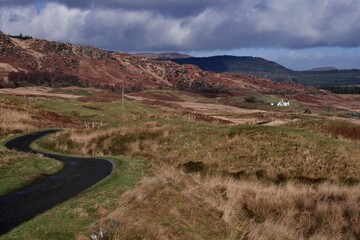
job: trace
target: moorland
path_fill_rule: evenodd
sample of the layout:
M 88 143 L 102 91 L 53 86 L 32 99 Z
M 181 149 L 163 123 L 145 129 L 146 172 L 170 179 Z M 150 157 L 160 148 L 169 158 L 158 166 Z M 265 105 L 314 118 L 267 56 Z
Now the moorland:
M 180 65 L 167 61 L 158 61 L 122 53 L 112 53 L 89 47 L 82 47 L 36 39 L 19 39 L 1 35 L 2 47 L 0 51 L 2 86 L 0 90 L 0 147 L 1 195 L 53 174 L 62 168 L 62 164 L 41 155 L 20 153 L 3 147 L 6 141 L 19 135 L 45 129 L 62 129 L 63 131 L 36 141 L 31 147 L 45 152 L 69 155 L 102 157 L 112 160 L 116 167 L 110 176 L 73 198 L 41 214 L 4 235 L 0 239 L 89 239 L 90 235 L 105 230 L 107 239 L 359 239 L 360 164 L 359 160 L 360 120 L 357 116 L 360 109 L 360 95 L 336 94 L 310 86 L 275 81 L 247 74 L 205 72 L 192 65 Z M 283 99 L 289 100 L 291 106 L 281 107 L 276 104 Z

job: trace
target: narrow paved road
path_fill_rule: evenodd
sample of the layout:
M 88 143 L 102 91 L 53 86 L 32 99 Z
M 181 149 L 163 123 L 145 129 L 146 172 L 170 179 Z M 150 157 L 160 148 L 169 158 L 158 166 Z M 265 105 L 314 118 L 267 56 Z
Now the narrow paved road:
M 107 176 L 112 172 L 113 166 L 111 162 L 103 159 L 87 158 L 68 157 L 51 154 L 40 153 L 45 156 L 51 158 L 58 160 L 64 163 L 63 169 L 56 174 L 43 179 L 18 190 L 16 190 L 0 197 L 0 235 L 6 233 L 20 224 L 31 219 L 37 215 L 75 196 Z M 23 136 L 10 141 L 6 145 L 7 148 L 24 152 L 41 153 L 30 149 L 30 144 L 34 141 L 46 135 L 58 132 L 55 130 L 48 130 Z

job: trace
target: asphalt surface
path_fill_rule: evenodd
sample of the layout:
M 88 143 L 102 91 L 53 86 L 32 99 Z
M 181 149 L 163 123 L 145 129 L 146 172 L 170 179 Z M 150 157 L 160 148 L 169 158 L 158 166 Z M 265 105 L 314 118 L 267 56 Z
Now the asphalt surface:
M 54 175 L 46 177 L 23 188 L 14 191 L 0 197 L 0 235 L 4 234 L 24 222 L 27 221 L 53 207 L 75 196 L 88 188 L 107 176 L 112 173 L 113 165 L 110 161 L 103 159 L 69 157 L 52 154 L 41 153 L 31 149 L 30 144 L 34 141 L 44 136 L 57 132 L 57 130 L 48 130 L 23 136 L 10 141 L 4 145 L 8 148 L 23 152 L 36 153 L 40 153 L 46 157 L 55 159 L 64 163 L 64 168 Z

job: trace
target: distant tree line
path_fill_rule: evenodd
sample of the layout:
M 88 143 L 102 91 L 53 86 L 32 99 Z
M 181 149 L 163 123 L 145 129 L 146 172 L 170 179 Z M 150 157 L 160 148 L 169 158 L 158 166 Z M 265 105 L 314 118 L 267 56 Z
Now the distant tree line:
M 8 75 L 8 81 L 6 81 L 0 76 L 0 88 L 15 88 L 19 87 L 40 86 L 51 87 L 55 88 L 64 87 L 74 86 L 79 87 L 92 87 L 109 90 L 115 92 L 122 92 L 122 84 L 118 84 L 100 83 L 84 81 L 77 76 L 63 73 L 45 72 L 36 71 L 28 72 L 10 72 Z M 137 92 L 146 89 L 140 84 L 136 84 L 130 87 L 127 87 L 123 90 L 127 93 L 133 92 Z
M 59 87 L 77 86 L 82 87 L 87 87 L 88 83 L 80 80 L 77 76 L 61 73 L 54 73 L 34 71 L 32 72 L 25 72 L 19 71 L 21 72 L 10 72 L 8 75 L 8 82 L 1 83 L 3 87 L 15 87 L 36 86 Z
M 22 39 L 20 40 L 25 40 L 32 39 L 33 37 L 29 35 L 24 35 L 21 33 L 18 35 L 12 35 L 8 34 L 7 36 L 13 38 Z
M 360 94 L 360 86 L 324 86 L 326 87 L 321 87 L 322 89 L 327 90 L 333 93 L 340 94 Z

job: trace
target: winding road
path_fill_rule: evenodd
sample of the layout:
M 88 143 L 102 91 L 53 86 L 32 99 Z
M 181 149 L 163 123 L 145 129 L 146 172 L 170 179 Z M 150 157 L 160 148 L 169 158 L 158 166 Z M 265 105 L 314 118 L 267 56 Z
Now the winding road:
M 88 158 L 70 157 L 44 153 L 33 150 L 30 146 L 32 142 L 44 136 L 57 132 L 59 130 L 49 130 L 30 134 L 12 140 L 6 143 L 7 148 L 29 153 L 40 153 L 46 157 L 61 161 L 64 165 L 62 169 L 57 173 L 51 176 L 46 177 L 21 189 L 16 190 L 0 197 L 0 235 L 4 234 L 22 223 L 31 219 L 37 215 L 75 196 L 107 176 L 113 171 L 113 164 L 109 161 L 104 159 Z

